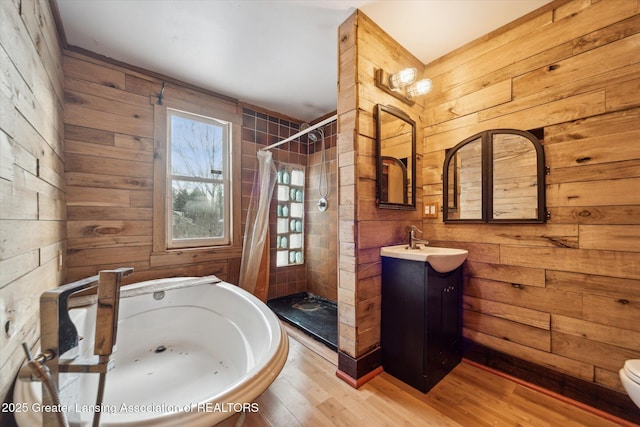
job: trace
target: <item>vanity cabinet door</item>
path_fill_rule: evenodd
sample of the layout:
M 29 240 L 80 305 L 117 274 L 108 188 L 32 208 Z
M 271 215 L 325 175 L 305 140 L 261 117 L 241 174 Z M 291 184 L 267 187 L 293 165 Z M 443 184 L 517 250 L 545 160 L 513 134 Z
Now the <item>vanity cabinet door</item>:
M 425 305 L 424 276 L 424 269 L 423 264 L 410 261 L 382 257 L 382 274 L 381 331 L 382 363 L 385 371 L 404 382 L 424 392 L 424 382 L 422 377 L 424 354 L 424 309 Z
M 431 388 L 454 368 L 461 361 L 461 315 L 460 317 L 462 272 L 461 268 L 446 274 L 437 273 L 427 265 L 428 286 L 426 286 L 427 298 L 425 317 L 426 341 L 426 356 L 424 363 L 425 382 L 427 390 Z
M 392 258 L 382 257 L 382 294 L 381 345 L 383 369 L 388 373 L 422 392 L 427 392 L 461 361 L 461 303 L 462 267 L 445 274 L 438 273 L 425 263 Z

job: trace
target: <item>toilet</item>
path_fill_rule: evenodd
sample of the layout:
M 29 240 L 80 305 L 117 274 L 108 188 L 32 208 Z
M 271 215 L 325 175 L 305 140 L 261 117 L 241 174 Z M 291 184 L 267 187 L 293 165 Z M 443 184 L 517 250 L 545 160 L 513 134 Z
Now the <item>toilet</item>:
M 621 381 L 627 393 L 633 402 L 640 408 L 640 359 L 626 360 L 623 368 L 619 372 Z

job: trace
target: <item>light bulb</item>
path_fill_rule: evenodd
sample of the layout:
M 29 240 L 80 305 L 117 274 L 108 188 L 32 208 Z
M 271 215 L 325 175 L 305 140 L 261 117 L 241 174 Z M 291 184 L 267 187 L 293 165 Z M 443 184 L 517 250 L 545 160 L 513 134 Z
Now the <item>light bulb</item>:
M 418 71 L 414 68 L 406 68 L 394 74 L 389 77 L 389 87 L 393 90 L 401 88 L 409 84 L 415 80 Z
M 407 98 L 411 99 L 429 92 L 432 90 L 432 81 L 429 79 L 423 79 L 414 83 L 407 87 Z

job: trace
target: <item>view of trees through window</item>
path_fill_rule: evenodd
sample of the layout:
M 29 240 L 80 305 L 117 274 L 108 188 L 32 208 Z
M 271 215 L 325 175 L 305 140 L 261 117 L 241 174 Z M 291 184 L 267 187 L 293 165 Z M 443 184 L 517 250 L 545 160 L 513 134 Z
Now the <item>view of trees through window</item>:
M 227 154 L 228 150 L 227 143 L 230 124 L 213 119 L 170 110 L 170 184 L 172 195 L 171 239 L 175 241 L 180 240 L 203 239 L 228 240 L 228 226 L 225 221 L 228 202 L 227 187 L 228 167 Z

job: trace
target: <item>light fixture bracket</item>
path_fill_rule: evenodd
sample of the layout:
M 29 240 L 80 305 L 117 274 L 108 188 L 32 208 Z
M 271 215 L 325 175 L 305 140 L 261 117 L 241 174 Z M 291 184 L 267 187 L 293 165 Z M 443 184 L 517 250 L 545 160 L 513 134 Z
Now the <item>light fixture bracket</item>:
M 416 103 L 407 97 L 404 92 L 399 91 L 390 89 L 389 84 L 389 74 L 380 68 L 376 68 L 375 71 L 374 78 L 376 87 L 382 90 L 386 93 L 393 96 L 398 99 L 407 104 L 412 106 Z

